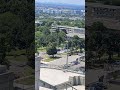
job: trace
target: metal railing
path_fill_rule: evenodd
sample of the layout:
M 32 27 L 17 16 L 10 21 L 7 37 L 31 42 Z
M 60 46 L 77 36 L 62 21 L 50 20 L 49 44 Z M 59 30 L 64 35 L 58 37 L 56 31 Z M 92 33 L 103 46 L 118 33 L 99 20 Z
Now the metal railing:
M 48 64 L 46 65 L 41 65 L 40 68 L 46 68 L 59 70 L 70 72 L 81 74 L 83 74 L 84 76 L 85 73 L 81 71 L 82 72 L 77 71 L 67 68 L 65 68 L 65 65 L 57 66 L 59 65 L 52 65 Z

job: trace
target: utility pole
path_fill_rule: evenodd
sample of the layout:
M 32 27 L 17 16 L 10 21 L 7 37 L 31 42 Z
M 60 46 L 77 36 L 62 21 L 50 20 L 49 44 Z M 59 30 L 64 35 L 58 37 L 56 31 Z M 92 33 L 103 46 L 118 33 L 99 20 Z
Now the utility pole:
M 67 56 L 66 65 L 67 67 L 65 68 L 68 68 L 68 36 L 67 39 Z

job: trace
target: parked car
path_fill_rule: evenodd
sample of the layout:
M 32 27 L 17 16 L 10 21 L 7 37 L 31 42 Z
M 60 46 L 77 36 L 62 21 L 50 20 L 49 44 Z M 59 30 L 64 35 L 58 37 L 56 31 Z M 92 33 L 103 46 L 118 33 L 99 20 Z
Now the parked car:
M 120 61 L 117 61 L 112 64 L 116 65 L 120 65 Z

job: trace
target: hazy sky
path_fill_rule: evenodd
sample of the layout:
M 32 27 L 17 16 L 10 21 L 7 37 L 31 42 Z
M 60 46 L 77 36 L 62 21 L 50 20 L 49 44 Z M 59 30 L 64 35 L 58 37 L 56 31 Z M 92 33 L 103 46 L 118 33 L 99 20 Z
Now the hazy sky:
M 85 0 L 35 0 L 35 1 L 43 3 L 59 3 L 70 4 L 81 5 L 85 5 Z

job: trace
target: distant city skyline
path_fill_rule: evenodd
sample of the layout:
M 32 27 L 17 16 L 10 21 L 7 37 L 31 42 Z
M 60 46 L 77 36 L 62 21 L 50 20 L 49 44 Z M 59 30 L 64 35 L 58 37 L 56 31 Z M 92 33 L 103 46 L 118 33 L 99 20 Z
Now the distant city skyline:
M 85 5 L 85 0 L 35 0 L 35 2 L 46 3 L 50 3 L 63 4 L 67 4 L 80 5 Z

